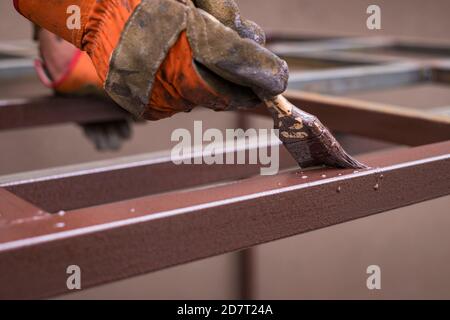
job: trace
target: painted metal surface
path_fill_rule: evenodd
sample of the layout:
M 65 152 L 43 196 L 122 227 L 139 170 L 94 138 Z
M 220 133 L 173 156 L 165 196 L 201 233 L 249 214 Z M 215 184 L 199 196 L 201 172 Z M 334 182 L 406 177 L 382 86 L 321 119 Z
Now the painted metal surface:
M 259 174 L 261 166 L 260 164 L 230 165 L 175 165 L 169 152 L 161 154 L 149 154 L 106 161 L 85 165 L 28 173 L 0 178 L 0 186 L 16 194 L 30 202 L 38 205 L 50 212 L 57 212 L 61 210 L 68 210 L 117 201 L 154 194 L 189 188 L 198 187 L 202 185 L 243 179 Z M 290 157 L 284 149 L 280 149 L 280 165 L 282 169 L 296 166 L 296 162 Z M 266 146 L 249 140 L 247 150 L 257 150 Z M 236 144 L 234 150 L 224 150 L 219 154 L 236 153 L 243 149 Z M 198 156 L 194 155 L 190 161 L 193 163 Z
M 45 97 L 43 98 L 16 100 L 0 100 L 0 130 L 16 129 L 59 124 L 66 123 L 88 123 L 131 118 L 127 113 L 108 99 L 79 98 Z
M 450 140 L 450 117 L 443 114 L 435 114 L 429 110 L 420 110 L 352 99 L 305 92 L 292 91 L 286 96 L 295 104 L 304 110 L 316 115 L 330 128 L 339 132 L 358 135 L 403 145 L 416 146 L 443 141 Z
M 364 171 L 320 169 L 302 173 L 295 170 L 271 177 L 256 177 L 204 189 L 154 195 L 67 212 L 63 215 L 52 215 L 42 220 L 11 226 L 2 226 L 0 234 L 0 282 L 11 286 L 0 288 L 0 297 L 45 297 L 65 292 L 65 268 L 74 261 L 85 270 L 83 284 L 88 287 L 240 249 L 329 226 L 449 194 L 450 190 L 450 141 L 439 144 L 394 151 L 361 159 L 373 167 Z

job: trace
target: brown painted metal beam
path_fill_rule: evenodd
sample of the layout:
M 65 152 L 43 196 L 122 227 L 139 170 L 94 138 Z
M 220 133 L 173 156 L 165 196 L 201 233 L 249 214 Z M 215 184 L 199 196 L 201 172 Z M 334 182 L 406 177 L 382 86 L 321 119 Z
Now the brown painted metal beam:
M 125 158 L 120 161 L 115 160 L 91 164 L 60 170 L 54 170 L 22 175 L 9 179 L 9 182 L 0 182 L 0 186 L 30 202 L 40 206 L 49 212 L 57 212 L 61 210 L 69 210 L 165 192 L 197 187 L 202 185 L 243 179 L 260 174 L 261 164 L 209 165 L 204 164 L 194 165 L 175 165 L 169 155 L 163 156 L 157 156 L 149 154 L 135 158 Z M 280 169 L 296 167 L 296 163 L 284 148 L 280 147 Z M 194 157 L 190 162 L 194 164 Z
M 42 218 L 48 214 L 41 209 L 24 200 L 2 188 L 0 188 L 0 226 L 29 222 L 30 221 L 34 221 Z
M 431 114 L 422 111 L 346 98 L 335 97 L 311 93 L 291 91 L 286 95 L 289 100 L 300 108 L 317 116 L 329 127 L 333 130 L 338 131 L 343 133 L 354 134 L 389 142 L 412 146 L 416 146 L 445 141 L 450 139 L 450 117 Z
M 219 181 L 241 179 L 258 173 L 259 166 L 228 166 L 219 170 L 216 166 L 194 166 L 187 170 L 182 166 L 174 166 L 168 157 L 165 159 L 150 159 L 134 161 L 118 166 L 116 162 L 90 168 L 81 168 L 67 174 L 58 173 L 36 178 L 24 178 L 12 183 L 0 184 L 32 203 L 38 204 L 50 212 L 56 212 L 62 209 L 67 210 L 152 194 L 186 188 Z M 450 121 L 448 117 L 429 114 L 419 111 L 350 99 L 300 92 L 289 92 L 287 96 L 292 102 L 305 110 L 318 116 L 327 126 L 336 131 L 359 135 L 400 144 L 415 146 L 444 141 L 450 139 Z M 282 168 L 295 165 L 282 147 Z
M 68 265 L 77 264 L 82 268 L 82 284 L 85 288 L 240 249 L 326 227 L 396 208 L 450 194 L 450 141 L 438 144 L 394 151 L 361 159 L 373 167 L 364 171 L 321 169 L 305 172 L 292 171 L 269 177 L 256 177 L 204 189 L 155 195 L 68 212 L 64 216 L 54 215 L 39 221 L 0 228 L 0 298 L 26 298 L 47 297 L 66 292 L 66 269 Z
M 45 97 L 37 99 L 11 100 L 4 100 L 0 101 L 0 130 L 6 130 L 67 123 L 85 123 L 106 121 L 130 118 L 129 114 L 108 99 L 92 98 L 79 98 L 73 97 L 69 98 L 55 97 Z
M 345 98 L 334 97 L 303 92 L 290 91 L 287 97 L 301 108 L 316 115 L 328 126 L 332 129 L 343 133 L 356 134 L 385 141 L 414 146 L 446 140 L 450 138 L 450 123 L 448 118 L 414 110 Z M 107 101 L 86 99 L 74 99 L 50 98 L 22 103 L 0 103 L 0 130 L 62 123 L 67 122 L 84 122 L 105 121 L 129 117 L 123 110 Z M 442 68 L 440 73 L 435 77 L 443 77 Z M 258 113 L 267 114 L 262 108 Z

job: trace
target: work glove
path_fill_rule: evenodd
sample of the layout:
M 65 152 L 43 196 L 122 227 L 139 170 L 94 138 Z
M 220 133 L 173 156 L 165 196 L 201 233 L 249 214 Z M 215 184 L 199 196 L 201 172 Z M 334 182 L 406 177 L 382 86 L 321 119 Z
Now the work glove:
M 138 117 L 155 120 L 167 117 L 179 112 L 188 111 L 197 106 L 203 106 L 218 110 L 253 107 L 261 103 L 252 90 L 273 95 L 281 94 L 286 88 L 288 77 L 287 64 L 261 45 L 264 41 L 264 35 L 255 24 L 241 19 L 234 1 L 148 0 L 15 0 L 16 8 L 28 19 L 69 41 L 89 54 L 107 93 L 120 105 Z M 79 22 L 75 19 L 77 12 L 76 8 L 80 8 Z M 66 12 L 73 12 L 71 17 Z
M 245 38 L 253 40 L 264 47 L 266 41 L 266 37 L 264 32 L 261 27 L 254 22 L 243 18 L 242 17 L 238 6 L 234 0 L 194 0 L 195 7 L 202 9 L 212 15 L 224 25 L 232 29 L 238 33 L 241 38 Z
M 121 148 L 125 141 L 131 139 L 132 135 L 132 128 L 129 121 L 125 120 L 114 120 L 116 121 L 98 122 L 82 124 L 81 126 L 85 135 L 94 145 L 97 151 L 117 151 Z

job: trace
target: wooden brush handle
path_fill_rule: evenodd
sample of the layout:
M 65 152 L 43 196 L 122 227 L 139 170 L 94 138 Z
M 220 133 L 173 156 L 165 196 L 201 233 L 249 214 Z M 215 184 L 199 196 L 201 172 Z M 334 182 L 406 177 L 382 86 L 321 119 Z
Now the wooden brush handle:
M 260 97 L 264 102 L 268 108 L 275 111 L 279 114 L 284 116 L 288 116 L 292 114 L 293 107 L 294 107 L 284 96 L 280 95 L 277 96 L 268 98 L 264 97 Z

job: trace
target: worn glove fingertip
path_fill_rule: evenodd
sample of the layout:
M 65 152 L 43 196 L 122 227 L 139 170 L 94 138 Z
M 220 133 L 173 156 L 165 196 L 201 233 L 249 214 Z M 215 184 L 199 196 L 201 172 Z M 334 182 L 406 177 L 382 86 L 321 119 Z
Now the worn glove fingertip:
M 263 85 L 255 89 L 259 92 L 264 92 L 264 96 L 276 96 L 285 92 L 287 88 L 288 84 L 289 76 L 289 71 L 288 64 L 283 60 L 275 56 L 274 60 L 274 65 L 272 69 L 271 73 L 266 75 L 266 81 L 261 82 Z
M 243 38 L 245 38 L 250 39 L 263 46 L 266 44 L 266 36 L 264 31 L 259 25 L 254 22 L 250 20 L 245 20 L 242 22 L 242 26 L 238 30 L 239 35 Z

